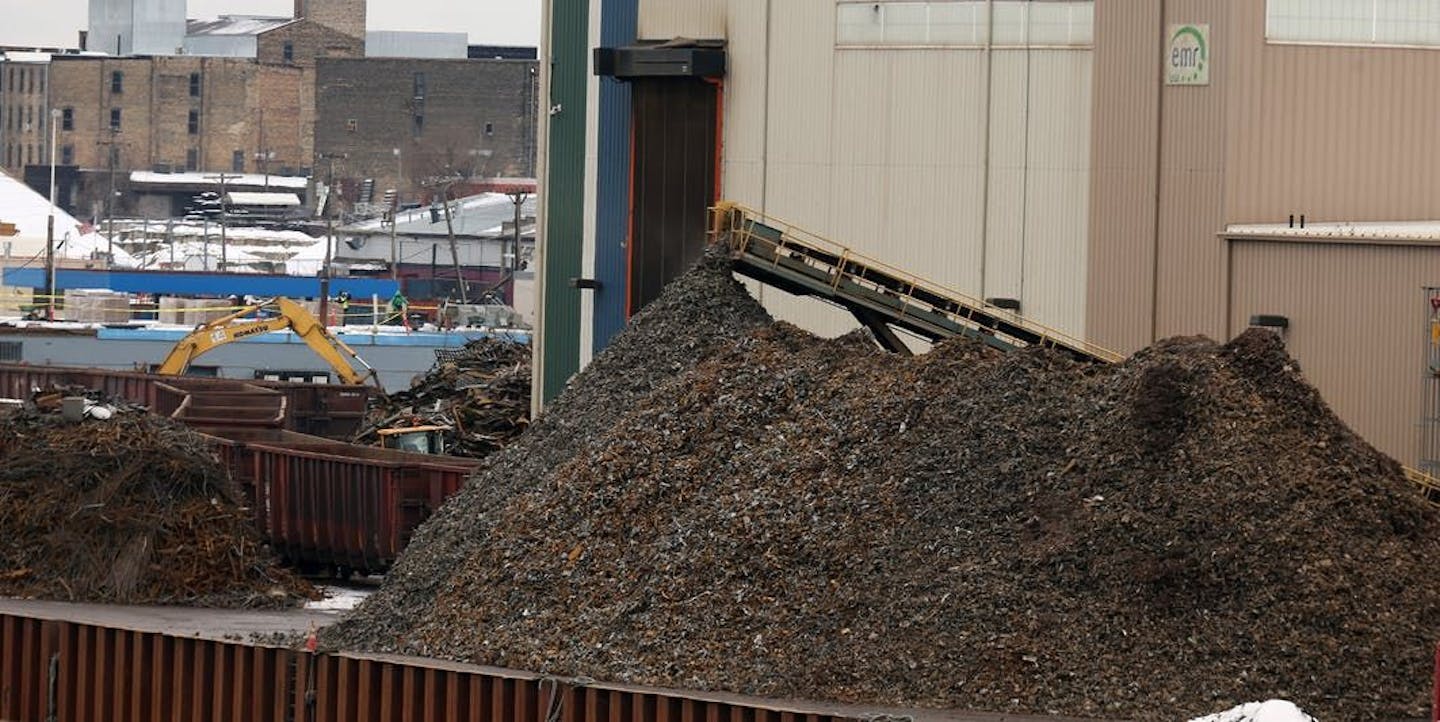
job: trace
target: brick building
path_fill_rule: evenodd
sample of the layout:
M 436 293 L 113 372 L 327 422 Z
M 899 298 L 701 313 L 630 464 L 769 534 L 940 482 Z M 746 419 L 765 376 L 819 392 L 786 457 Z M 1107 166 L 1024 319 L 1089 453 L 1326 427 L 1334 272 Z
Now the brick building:
M 29 163 L 49 163 L 48 151 L 49 135 L 46 119 L 49 109 L 48 97 L 50 54 L 25 52 L 6 52 L 0 65 L 0 167 L 18 169 Z
M 255 169 L 262 152 L 272 171 L 308 167 L 313 148 L 310 133 L 314 116 L 308 68 L 268 65 L 241 59 L 180 56 L 141 58 L 114 58 L 58 56 L 51 63 L 51 102 L 62 111 L 58 140 L 61 155 L 86 168 L 121 169 L 162 169 L 236 172 Z
M 383 58 L 347 59 L 320 58 L 316 63 L 316 154 L 333 158 L 337 180 L 356 182 L 372 178 L 377 201 L 385 189 L 398 189 L 406 195 L 433 177 L 460 175 L 477 177 L 534 176 L 537 105 L 537 62 L 528 60 L 387 59 Z
M 186 24 L 183 55 L 115 56 L 96 53 L 6 53 L 0 56 L 0 165 L 21 175 L 26 166 L 48 165 L 48 109 L 60 109 L 56 162 L 79 168 L 82 179 L 80 215 L 95 215 L 96 199 L 108 197 L 111 178 L 136 170 L 227 172 L 308 173 L 318 154 L 343 157 L 333 165 L 341 179 L 374 179 L 374 189 L 398 188 L 408 195 L 421 180 L 436 176 L 533 176 L 536 143 L 537 65 L 534 60 L 365 58 L 365 0 L 295 0 L 295 18 L 229 16 Z M 118 213 L 135 210 L 122 200 Z M 166 5 L 172 0 L 133 0 Z

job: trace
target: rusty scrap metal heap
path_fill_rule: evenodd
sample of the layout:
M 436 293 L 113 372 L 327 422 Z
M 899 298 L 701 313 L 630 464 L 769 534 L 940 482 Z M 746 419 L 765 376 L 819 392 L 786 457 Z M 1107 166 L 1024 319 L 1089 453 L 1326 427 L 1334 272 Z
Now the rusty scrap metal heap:
M 379 430 L 431 426 L 446 426 L 451 428 L 444 433 L 446 455 L 481 458 L 505 447 L 529 426 L 531 372 L 530 349 L 528 345 L 497 338 L 483 338 L 469 342 L 458 352 L 437 361 L 436 365 L 409 390 L 386 397 L 373 397 L 365 427 L 356 435 L 355 444 L 376 444 Z
M 76 389 L 47 389 L 36 394 L 32 406 L 0 420 L 0 595 L 70 601 L 176 604 L 233 607 L 274 607 L 291 605 L 314 595 L 313 587 L 275 564 L 250 523 L 241 496 L 212 450 L 200 436 L 175 422 L 146 413 L 144 409 Z M 69 422 L 57 413 L 61 397 L 78 393 L 107 405 L 110 418 Z
M 576 379 L 519 444 L 491 458 L 476 480 L 421 529 L 381 591 L 324 638 L 329 644 L 424 654 L 605 680 L 839 701 L 1141 719 L 1181 719 L 1255 699 L 1289 697 L 1322 719 L 1366 720 L 1423 717 L 1440 614 L 1440 520 L 1403 478 L 1400 467 L 1345 428 L 1303 378 L 1275 335 L 1254 330 L 1225 345 L 1191 337 L 1164 341 L 1114 366 L 1081 365 L 1044 350 L 1003 354 L 959 338 L 913 359 L 884 354 L 859 335 L 825 341 L 783 324 L 766 325 L 744 291 L 714 264 L 679 280 Z

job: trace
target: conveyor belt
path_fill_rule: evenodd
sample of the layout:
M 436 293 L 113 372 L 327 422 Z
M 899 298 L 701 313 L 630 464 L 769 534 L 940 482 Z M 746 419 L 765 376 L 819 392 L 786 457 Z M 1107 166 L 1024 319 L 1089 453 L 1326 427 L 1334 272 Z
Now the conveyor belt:
M 904 353 L 907 349 L 891 327 L 900 328 L 933 341 L 965 334 L 1005 351 L 1034 346 L 1050 347 L 1084 362 L 1116 362 L 1120 355 L 1044 326 L 1000 308 L 868 258 L 838 244 L 734 203 L 723 203 L 712 209 L 712 240 L 728 245 L 735 260 L 735 272 L 788 292 L 827 300 L 851 311 L 889 349 Z

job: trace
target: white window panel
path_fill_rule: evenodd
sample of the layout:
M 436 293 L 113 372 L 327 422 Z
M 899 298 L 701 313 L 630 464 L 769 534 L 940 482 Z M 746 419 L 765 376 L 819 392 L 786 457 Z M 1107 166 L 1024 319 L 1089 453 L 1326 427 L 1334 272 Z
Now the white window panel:
M 837 42 L 842 45 L 875 45 L 882 44 L 884 39 L 883 15 L 878 3 L 843 3 L 837 6 Z
M 983 47 L 993 27 L 993 45 L 1002 47 L 1045 46 L 1088 47 L 1093 41 L 1093 0 L 965 0 L 838 0 L 836 40 L 838 46 L 910 46 Z M 993 7 L 994 18 L 987 16 Z
M 1076 3 L 1066 2 L 1028 2 L 1029 22 L 1029 43 L 1033 45 L 1089 45 L 1092 39 L 1090 30 L 1093 22 L 1093 6 L 1081 7 Z
M 929 42 L 929 2 L 893 2 L 881 5 L 884 29 L 883 42 L 890 45 L 923 45 Z
M 1440 3 L 1435 0 L 1266 0 L 1266 33 L 1268 40 L 1300 43 L 1440 46 Z
M 987 4 L 983 2 L 968 1 L 966 2 L 935 2 L 930 4 L 930 38 L 932 43 L 940 45 L 980 46 L 984 44 L 988 28 Z

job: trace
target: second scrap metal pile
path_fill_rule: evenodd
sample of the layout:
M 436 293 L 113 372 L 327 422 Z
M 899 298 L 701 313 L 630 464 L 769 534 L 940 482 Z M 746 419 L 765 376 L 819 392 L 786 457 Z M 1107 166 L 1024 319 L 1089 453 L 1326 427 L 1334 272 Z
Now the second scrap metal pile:
M 280 607 L 296 605 L 316 594 L 308 583 L 278 565 L 253 527 L 243 497 L 207 439 L 178 423 L 87 389 L 52 388 L 39 391 L 27 408 L 0 418 L 0 595 L 69 601 L 174 604 L 229 607 Z M 61 413 L 62 396 L 88 400 L 80 419 L 66 419 Z
M 480 459 L 506 446 L 529 426 L 531 358 L 529 345 L 498 338 L 481 338 L 439 359 L 434 367 L 407 391 L 375 399 L 367 415 L 367 422 L 355 439 L 356 444 L 374 444 L 381 430 L 433 426 L 445 427 L 445 454 Z
M 329 644 L 457 658 L 530 670 L 655 685 L 878 704 L 1174 720 L 1257 699 L 1286 696 L 1323 719 L 1368 720 L 1424 716 L 1440 610 L 1440 519 L 1405 481 L 1400 468 L 1345 427 L 1301 376 L 1276 336 L 1255 330 L 1223 346 L 1197 337 L 1166 340 L 1113 367 L 1081 365 L 1044 350 L 1004 354 L 960 338 L 913 359 L 885 355 L 859 334 L 827 341 L 769 319 L 720 263 L 711 262 L 676 282 L 574 380 L 525 436 L 488 460 L 474 479 L 419 530 L 382 589 L 325 639 Z

